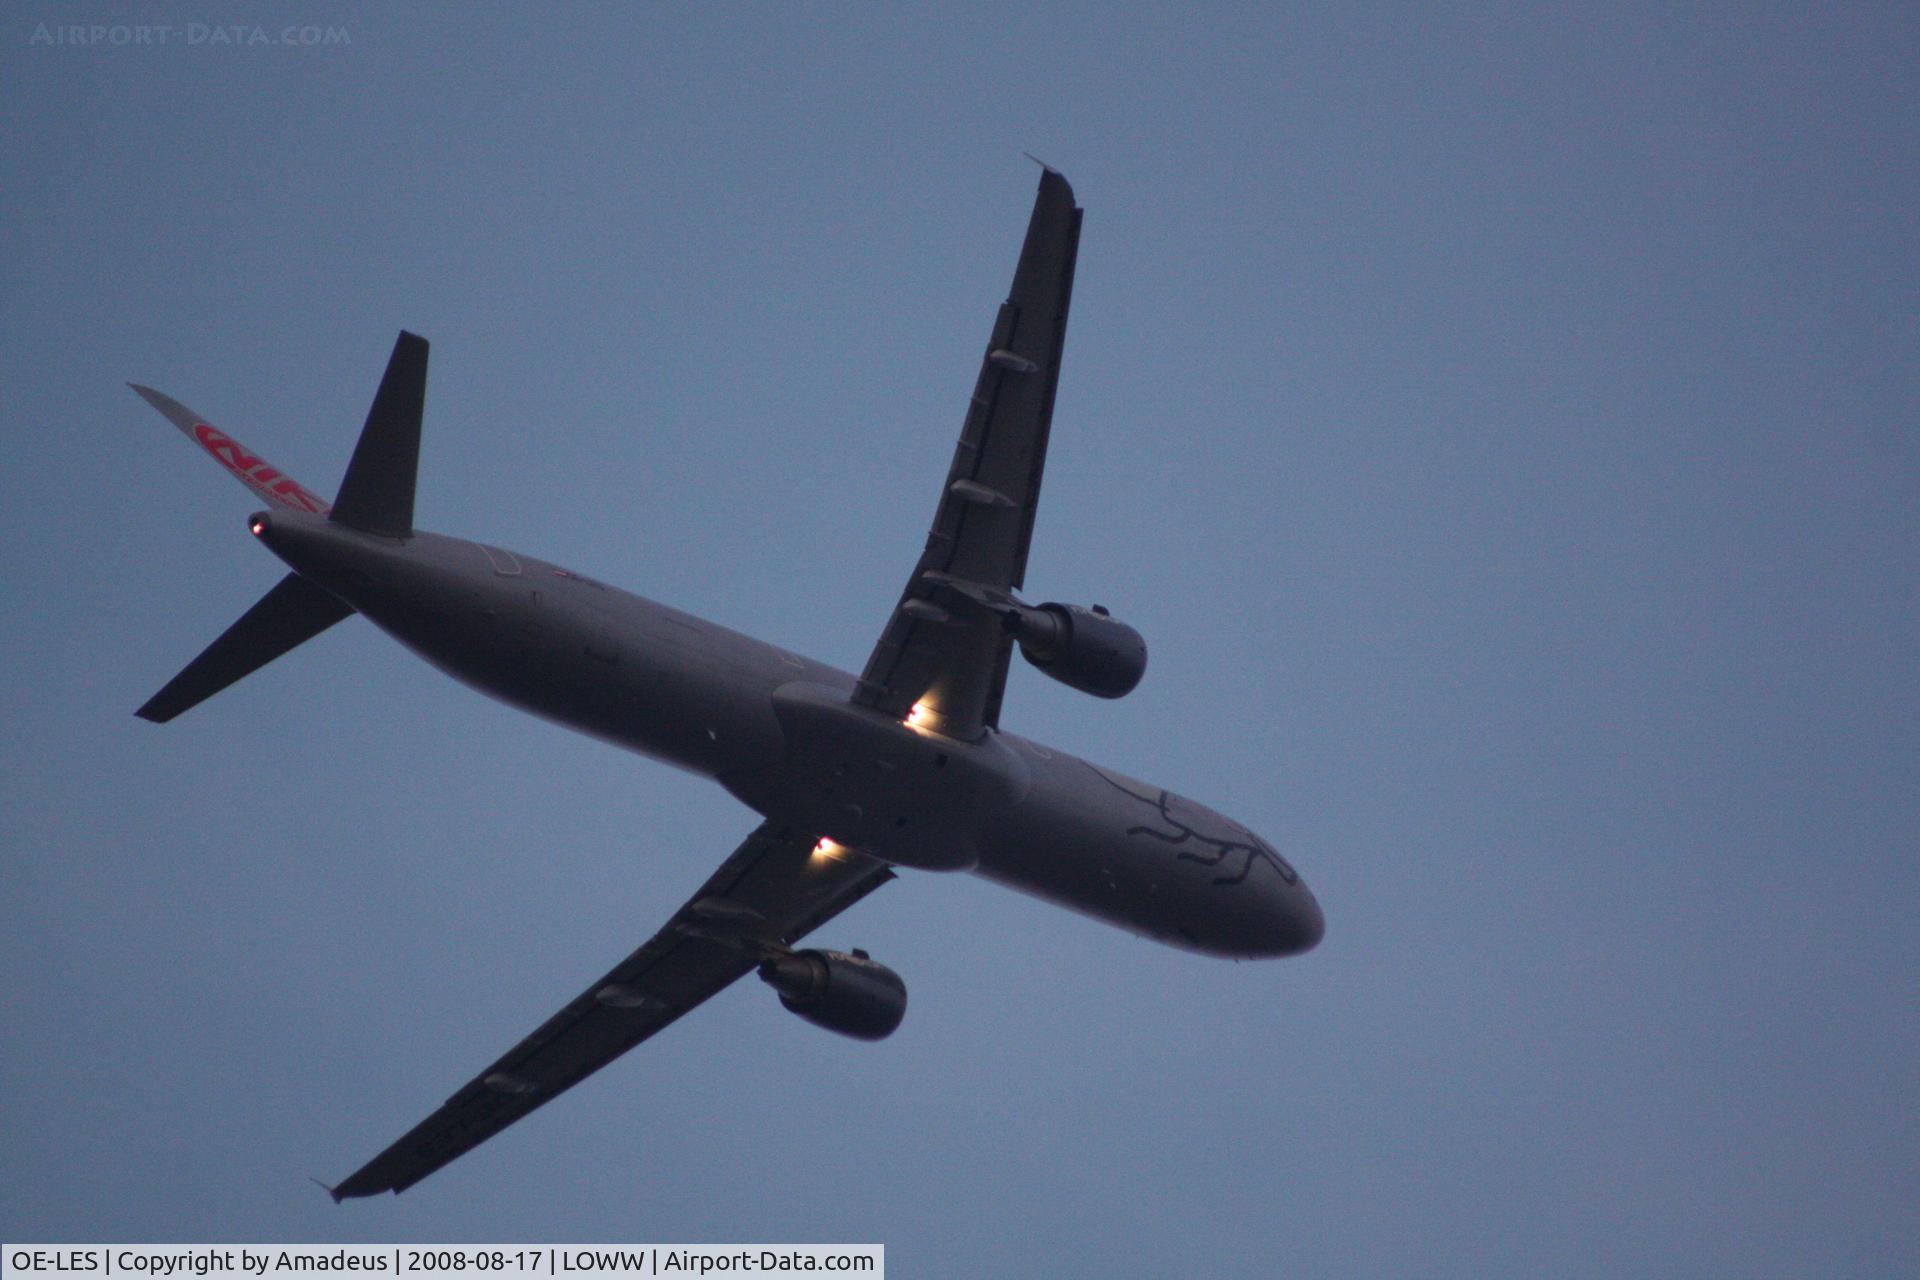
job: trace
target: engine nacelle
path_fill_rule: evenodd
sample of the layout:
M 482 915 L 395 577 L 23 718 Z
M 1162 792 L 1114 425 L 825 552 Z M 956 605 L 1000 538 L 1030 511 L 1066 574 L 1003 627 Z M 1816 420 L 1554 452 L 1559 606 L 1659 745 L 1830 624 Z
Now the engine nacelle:
M 766 960 L 759 968 L 760 977 L 776 989 L 784 1006 L 807 1021 L 837 1033 L 864 1040 L 880 1040 L 890 1035 L 903 1021 L 908 996 L 900 975 L 857 950 L 851 954 L 807 949 Z
M 1036 607 L 1020 606 L 1010 616 L 1010 628 L 1028 662 L 1049 677 L 1089 694 L 1105 698 L 1119 698 L 1132 691 L 1142 678 L 1148 657 L 1144 640 L 1135 629 L 1111 617 L 1102 606 L 1090 608 L 1049 602 Z

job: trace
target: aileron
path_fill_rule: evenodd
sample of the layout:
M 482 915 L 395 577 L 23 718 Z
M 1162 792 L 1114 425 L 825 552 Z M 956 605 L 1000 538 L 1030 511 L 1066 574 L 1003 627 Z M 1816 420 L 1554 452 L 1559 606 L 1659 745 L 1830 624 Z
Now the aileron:
M 997 725 L 1012 644 L 997 616 L 954 614 L 931 597 L 931 574 L 994 588 L 1017 589 L 1023 584 L 1043 473 L 1066 330 L 1081 220 L 1069 183 L 1055 171 L 1044 171 L 1012 287 L 996 316 L 923 554 L 863 672 L 855 700 L 902 717 L 917 705 L 925 707 L 951 736 L 970 739 Z
M 893 877 L 886 865 L 847 849 L 830 859 L 816 857 L 814 838 L 767 823 L 750 836 L 655 936 L 463 1087 L 428 1118 L 331 1191 L 336 1199 L 402 1191 L 576 1084 L 756 968 L 769 953 L 791 945 Z M 732 903 L 747 914 L 717 918 L 709 903 Z

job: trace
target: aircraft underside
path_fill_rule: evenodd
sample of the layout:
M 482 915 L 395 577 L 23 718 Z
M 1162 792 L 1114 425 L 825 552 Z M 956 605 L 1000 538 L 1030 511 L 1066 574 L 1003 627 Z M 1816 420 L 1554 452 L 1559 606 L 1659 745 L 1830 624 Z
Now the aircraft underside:
M 756 971 L 793 1013 L 838 1033 L 872 1040 L 892 1033 L 906 1012 L 905 983 L 872 957 L 797 944 L 905 869 L 970 872 L 1177 947 L 1234 958 L 1293 955 L 1314 947 L 1325 929 L 1319 906 L 1292 866 L 1263 839 L 1212 809 L 999 728 L 1012 653 L 1056 681 L 1101 698 L 1124 697 L 1145 673 L 1145 640 L 1104 609 L 1020 598 L 1050 429 L 1082 218 L 1064 178 L 1044 172 L 1011 290 L 994 323 L 925 549 L 857 677 L 532 557 L 415 528 L 413 506 L 428 344 L 407 332 L 397 341 L 339 493 L 330 504 L 171 398 L 141 386 L 134 389 L 268 506 L 249 527 L 291 572 L 138 712 L 167 722 L 329 627 L 360 613 L 441 670 L 489 695 L 566 726 L 716 780 L 761 816 L 760 824 L 659 932 L 332 1192 L 337 1198 L 403 1190 L 561 1093 L 740 978 Z

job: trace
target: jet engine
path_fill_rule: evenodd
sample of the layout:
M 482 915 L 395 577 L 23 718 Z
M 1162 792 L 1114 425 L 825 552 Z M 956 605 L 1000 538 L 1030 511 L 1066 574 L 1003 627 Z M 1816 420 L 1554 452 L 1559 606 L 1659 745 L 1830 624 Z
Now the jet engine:
M 758 975 L 778 992 L 783 1006 L 807 1021 L 837 1033 L 864 1040 L 880 1040 L 891 1034 L 903 1020 L 907 999 L 904 982 L 894 971 L 870 959 L 865 951 L 856 950 L 850 954 L 815 949 L 782 954 L 762 962 Z
M 1142 678 L 1148 657 L 1144 640 L 1135 629 L 1111 617 L 1106 609 L 1097 605 L 1091 608 L 1049 602 L 1036 607 L 1019 604 L 1006 616 L 1009 629 L 1028 662 L 1048 676 L 1078 690 L 1104 698 L 1120 698 L 1133 690 Z

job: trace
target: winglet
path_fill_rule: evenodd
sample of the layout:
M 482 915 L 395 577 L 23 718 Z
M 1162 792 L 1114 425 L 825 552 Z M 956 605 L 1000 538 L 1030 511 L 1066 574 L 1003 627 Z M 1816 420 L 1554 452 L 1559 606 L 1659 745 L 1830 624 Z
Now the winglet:
M 386 536 L 405 537 L 411 533 L 429 346 L 425 338 L 403 330 L 399 335 L 329 517 L 351 527 Z
M 330 1196 L 335 1204 L 341 1203 L 344 1197 L 336 1188 L 325 1183 L 316 1177 L 309 1175 L 308 1180 L 318 1186 Z

